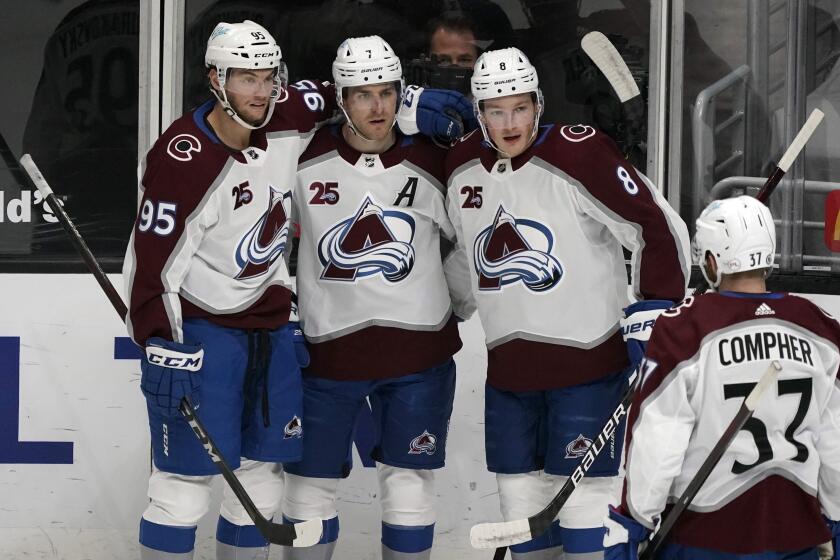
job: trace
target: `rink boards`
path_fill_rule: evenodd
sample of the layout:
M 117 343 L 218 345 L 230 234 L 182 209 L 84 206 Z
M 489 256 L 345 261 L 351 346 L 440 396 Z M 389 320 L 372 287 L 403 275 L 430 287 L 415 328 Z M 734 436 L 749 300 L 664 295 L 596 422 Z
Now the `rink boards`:
M 144 402 L 139 389 L 139 353 L 126 337 L 125 328 L 90 275 L 4 275 L 1 280 L 4 305 L 0 321 L 0 559 L 48 558 L 100 560 L 135 557 L 138 519 L 147 501 L 145 491 L 150 462 Z M 500 519 L 494 477 L 485 471 L 483 440 L 483 387 L 486 358 L 481 327 L 475 318 L 460 325 L 465 348 L 455 357 L 458 364 L 457 391 L 447 450 L 447 467 L 438 472 L 436 488 L 439 502 L 435 558 L 486 558 L 488 554 L 470 550 L 467 534 L 473 523 Z M 340 485 L 341 534 L 335 560 L 377 558 L 379 546 L 379 513 L 375 469 L 365 468 L 357 452 L 352 476 Z M 212 558 L 215 517 L 209 514 L 200 527 L 196 558 Z M 809 296 L 835 316 L 840 315 L 840 297 Z M 363 452 L 370 438 L 363 428 L 356 441 Z M 114 275 L 111 282 L 121 288 L 121 277 Z

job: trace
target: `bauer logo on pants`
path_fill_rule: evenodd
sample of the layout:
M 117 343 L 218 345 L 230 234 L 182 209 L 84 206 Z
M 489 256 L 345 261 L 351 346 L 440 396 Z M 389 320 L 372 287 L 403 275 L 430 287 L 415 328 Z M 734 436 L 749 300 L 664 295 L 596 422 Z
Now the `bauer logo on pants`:
M 426 430 L 421 434 L 413 439 L 410 444 L 408 454 L 420 454 L 425 453 L 428 455 L 433 455 L 436 451 L 436 446 L 437 436 L 431 434 Z

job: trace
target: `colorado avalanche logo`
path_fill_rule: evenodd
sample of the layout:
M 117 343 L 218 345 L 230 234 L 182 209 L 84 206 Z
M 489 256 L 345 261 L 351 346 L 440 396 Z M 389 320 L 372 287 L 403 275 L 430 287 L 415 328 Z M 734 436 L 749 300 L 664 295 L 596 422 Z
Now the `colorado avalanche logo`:
M 574 458 L 579 458 L 584 456 L 593 442 L 581 434 L 579 436 L 567 444 L 565 458 L 569 459 Z
M 290 190 L 284 193 L 270 185 L 270 192 L 268 209 L 242 239 L 237 246 L 235 258 L 240 271 L 235 278 L 240 279 L 252 278 L 264 274 L 278 257 L 283 254 L 288 240 L 289 228 L 284 202 L 292 197 Z
M 580 124 L 563 126 L 560 130 L 562 136 L 568 141 L 577 143 L 585 140 L 595 135 L 595 129 L 590 126 Z
M 421 434 L 413 439 L 410 444 L 408 454 L 422 454 L 433 455 L 436 450 L 437 437 L 426 430 Z
M 286 425 L 284 428 L 284 439 L 300 438 L 303 432 L 302 423 L 298 416 L 296 414 Z
M 414 219 L 408 214 L 398 211 L 384 211 L 367 196 L 354 216 L 340 222 L 328 230 L 320 240 L 318 246 L 318 256 L 324 268 L 321 278 L 326 280 L 351 281 L 381 273 L 388 282 L 398 282 L 406 278 L 413 268 L 415 260 L 415 252 L 412 244 L 415 228 Z
M 516 219 L 500 205 L 492 225 L 480 232 L 476 238 L 473 251 L 476 270 L 479 276 L 479 290 L 499 290 L 504 286 L 521 280 L 529 290 L 539 292 L 550 290 L 561 281 L 563 274 L 563 267 L 557 259 L 550 254 L 553 244 L 553 236 L 548 228 L 537 221 L 525 219 Z

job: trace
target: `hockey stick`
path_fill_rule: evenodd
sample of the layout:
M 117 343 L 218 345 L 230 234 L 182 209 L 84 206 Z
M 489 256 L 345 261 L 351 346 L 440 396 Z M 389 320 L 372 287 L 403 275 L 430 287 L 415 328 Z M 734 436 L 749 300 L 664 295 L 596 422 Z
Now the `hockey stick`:
M 21 167 L 3 135 L 0 132 L 0 155 L 12 176 L 18 182 L 21 187 L 27 186 L 28 182 L 26 174 L 21 171 Z
M 626 415 L 632 401 L 641 374 L 635 370 L 629 380 L 629 387 L 618 406 L 607 420 L 597 438 L 589 447 L 570 476 L 549 504 L 540 512 L 526 519 L 503 522 L 478 524 L 471 527 L 470 540 L 472 547 L 481 549 L 498 548 L 494 559 L 498 560 L 504 557 L 506 547 L 528 541 L 538 537 L 547 531 L 560 510 L 583 478 L 618 427 L 622 418 Z
M 777 165 L 760 190 L 756 197 L 760 201 L 765 204 L 779 183 L 782 178 L 788 170 L 823 119 L 824 113 L 818 109 L 814 109 L 785 152 Z
M 614 46 L 602 32 L 592 31 L 584 36 L 581 41 L 581 46 L 584 51 L 604 75 L 617 95 L 622 105 L 640 95 L 640 91 L 628 67 Z
M 735 416 L 674 506 L 645 550 L 640 556 L 639 560 L 652 560 L 664 542 L 679 517 L 689 505 L 711 473 L 737 434 L 752 416 L 755 409 L 767 388 L 773 384 L 782 368 L 779 362 L 774 360 L 770 365 L 744 401 Z
M 242 485 L 214 443 L 186 396 L 180 403 L 180 411 L 204 447 L 210 457 L 264 538 L 274 544 L 297 547 L 312 546 L 320 541 L 322 533 L 322 519 L 315 519 L 290 525 L 277 524 L 263 517 Z M 123 322 L 127 314 L 126 305 L 99 265 L 84 241 L 29 154 L 24 154 L 20 161 L 23 167 L 53 211 L 70 237 L 73 244 L 84 260 L 88 268 L 104 291 Z
M 785 152 L 779 162 L 757 194 L 756 198 L 766 205 L 769 198 L 801 151 L 823 119 L 824 113 L 818 109 L 814 109 Z M 709 288 L 704 278 L 694 288 L 694 294 L 703 294 Z M 701 260 L 698 265 L 702 267 L 705 263 Z
M 602 32 L 595 31 L 585 34 L 581 41 L 581 48 L 598 68 L 607 79 L 622 105 L 623 116 L 627 134 L 625 141 L 632 143 L 635 133 L 641 130 L 645 112 L 645 102 L 633 76 L 624 60 L 609 39 Z M 624 154 L 629 157 L 630 145 L 624 145 L 629 154 Z

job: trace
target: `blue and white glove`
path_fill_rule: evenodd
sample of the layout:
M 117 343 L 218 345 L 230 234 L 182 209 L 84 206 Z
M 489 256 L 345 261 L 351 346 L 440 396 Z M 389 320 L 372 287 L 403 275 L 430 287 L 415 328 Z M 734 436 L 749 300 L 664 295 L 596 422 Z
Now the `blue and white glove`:
M 840 560 L 840 521 L 836 521 L 826 518 L 826 522 L 830 531 L 832 535 L 833 553 L 832 560 Z
M 197 393 L 200 383 L 200 377 L 197 373 L 203 365 L 204 351 L 200 345 L 185 345 L 154 336 L 146 341 L 146 359 L 141 362 L 141 389 L 150 408 L 165 417 L 179 416 L 179 405 L 183 397 L 189 397 L 194 407 L 198 407 Z
M 603 543 L 604 549 L 604 560 L 638 560 L 638 556 L 640 544 L 647 541 L 651 531 L 630 517 L 624 516 L 611 506 L 608 517 L 604 520 L 605 532 Z
M 475 116 L 472 103 L 461 93 L 451 90 L 422 88 L 418 86 L 407 86 L 397 117 L 397 123 L 401 131 L 408 136 L 419 132 L 435 139 L 449 143 L 478 127 L 478 122 Z
M 627 346 L 628 354 L 632 368 L 636 369 L 644 357 L 646 346 L 657 318 L 661 313 L 673 306 L 673 302 L 666 300 L 643 300 L 634 303 L 624 309 L 624 316 L 620 321 L 622 336 Z

